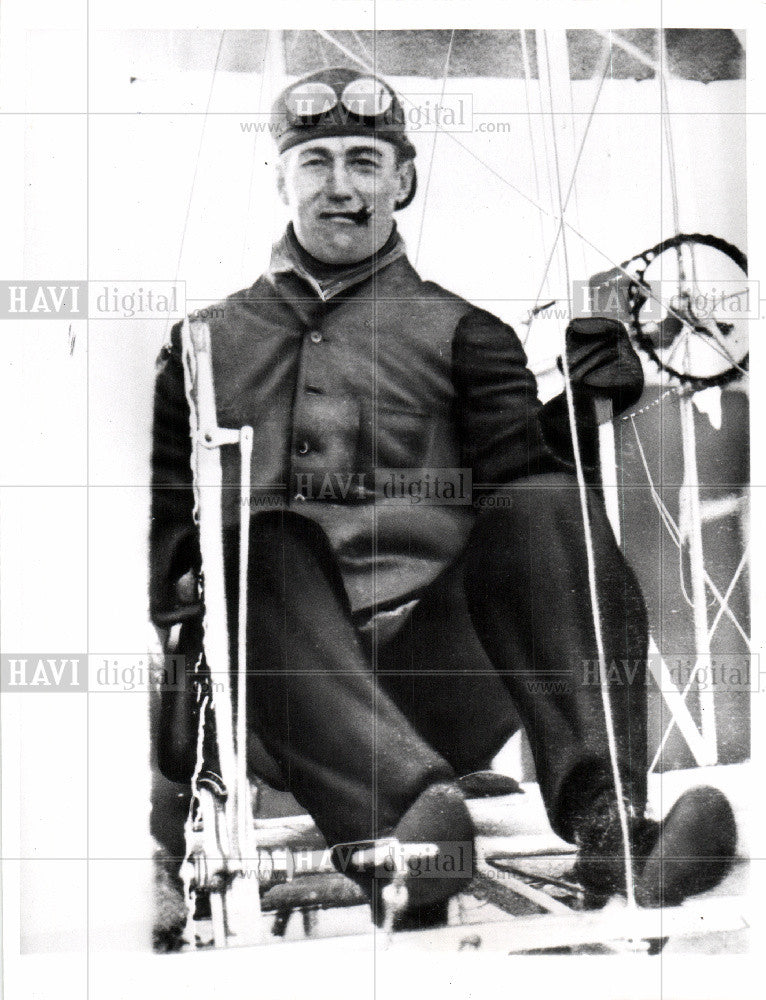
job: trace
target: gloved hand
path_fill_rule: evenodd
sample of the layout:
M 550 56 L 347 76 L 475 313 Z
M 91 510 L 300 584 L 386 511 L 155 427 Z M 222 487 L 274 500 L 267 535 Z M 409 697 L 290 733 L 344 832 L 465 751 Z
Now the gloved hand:
M 197 603 L 199 598 L 197 573 L 192 569 L 190 569 L 176 581 L 175 588 L 177 600 L 182 605 L 189 605 Z
M 616 319 L 595 316 L 572 319 L 566 331 L 566 346 L 570 375 L 573 386 L 593 396 L 611 400 L 615 414 L 635 405 L 642 393 L 644 384 L 643 368 L 639 357 L 631 343 L 624 325 Z M 562 359 L 558 358 L 558 367 L 563 372 Z
M 173 598 L 175 603 L 173 607 L 167 607 L 161 611 L 153 611 L 152 620 L 156 627 L 167 629 L 175 624 L 193 619 L 202 614 L 202 602 L 200 598 L 198 575 L 194 569 L 190 569 L 175 581 L 172 585 Z

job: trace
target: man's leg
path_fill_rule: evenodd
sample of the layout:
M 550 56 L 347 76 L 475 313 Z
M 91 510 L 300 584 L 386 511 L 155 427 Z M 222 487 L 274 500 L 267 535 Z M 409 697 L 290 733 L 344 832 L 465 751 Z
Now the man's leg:
M 463 560 L 458 559 L 418 594 L 418 602 L 392 640 L 377 643 L 377 667 L 379 682 L 424 740 L 445 758 L 458 776 L 486 769 L 521 723 L 510 694 L 481 644 L 473 625 L 466 598 Z
M 484 512 L 478 519 L 465 552 L 465 587 L 474 626 L 488 654 L 505 681 L 522 718 L 531 743 L 539 784 L 552 826 L 565 839 L 579 843 L 578 871 L 586 886 L 608 895 L 624 883 L 622 840 L 599 672 L 581 506 L 576 480 L 572 476 L 551 474 L 522 480 L 501 491 L 509 505 Z M 736 828 L 730 804 L 716 788 L 697 788 L 686 793 L 661 824 L 644 818 L 646 799 L 646 711 L 645 665 L 648 633 L 645 607 L 637 584 L 616 543 L 600 498 L 590 490 L 588 500 L 603 647 L 618 763 L 629 820 L 639 902 L 649 905 L 678 902 L 686 896 L 714 886 L 724 876 L 736 845 Z
M 352 622 L 340 575 L 324 532 L 308 519 L 283 511 L 256 516 L 252 523 L 249 574 L 248 662 L 251 723 L 283 772 L 288 788 L 310 813 L 330 845 L 391 835 L 410 842 L 463 842 L 469 865 L 464 878 L 425 878 L 410 887 L 411 899 L 425 903 L 451 895 L 469 879 L 473 829 L 464 801 L 452 783 L 453 772 L 447 762 L 422 739 L 379 686 Z M 227 540 L 230 593 L 237 574 L 234 537 Z M 231 632 L 236 635 L 236 621 L 230 622 Z
M 531 744 L 541 789 L 556 831 L 573 840 L 571 816 L 604 787 L 613 787 L 590 602 L 581 509 L 575 478 L 556 474 L 528 479 L 498 495 L 498 506 L 480 513 L 464 554 L 421 593 L 418 604 L 397 636 L 378 651 L 381 682 L 407 717 L 459 773 L 482 766 L 518 727 L 515 712 L 521 717 Z M 600 502 L 591 495 L 591 516 L 606 659 L 617 664 L 611 694 L 622 772 L 637 810 L 643 812 L 646 790 L 646 696 L 644 667 L 647 644 L 647 622 L 642 597 L 631 571 L 618 548 Z
M 498 492 L 496 507 L 480 513 L 465 552 L 465 587 L 474 625 L 485 649 L 509 689 L 529 737 L 541 791 L 555 831 L 573 841 L 573 818 L 587 804 L 584 800 L 613 784 L 598 666 L 581 506 L 575 477 L 553 473 L 522 480 Z M 648 636 L 646 610 L 635 578 L 616 543 L 600 499 L 589 490 L 589 507 L 604 652 L 607 664 L 617 665 L 609 688 L 621 775 L 631 801 L 642 814 L 646 796 L 646 711 L 645 664 Z

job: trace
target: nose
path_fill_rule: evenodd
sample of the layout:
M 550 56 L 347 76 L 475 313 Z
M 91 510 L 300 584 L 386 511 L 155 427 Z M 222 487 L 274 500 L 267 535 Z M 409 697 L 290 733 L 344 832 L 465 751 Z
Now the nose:
M 334 162 L 331 170 L 328 175 L 327 184 L 327 193 L 329 197 L 335 200 L 345 201 L 353 197 L 354 191 L 351 176 L 344 161 L 340 159 Z

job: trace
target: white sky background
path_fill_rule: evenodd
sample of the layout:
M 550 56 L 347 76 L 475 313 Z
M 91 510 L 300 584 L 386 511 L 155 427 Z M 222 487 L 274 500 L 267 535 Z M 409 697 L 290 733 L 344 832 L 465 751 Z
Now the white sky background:
M 2 651 L 141 653 L 146 647 L 146 529 L 149 426 L 153 361 L 166 333 L 163 322 L 81 324 L 71 357 L 67 324 L 0 324 L 3 352 L 11 377 L 0 402 L 5 436 L 0 481 Z M 90 119 L 90 211 L 86 200 L 86 129 L 83 104 L 84 34 L 71 28 L 83 14 L 82 4 L 39 5 L 44 31 L 9 49 L 7 4 L 0 23 L 0 79 L 27 58 L 35 69 L 24 97 L 18 88 L 10 110 L 52 112 L 34 117 L 0 116 L 0 144 L 4 157 L 2 276 L 61 279 L 172 279 L 176 273 L 183 224 L 200 141 L 201 118 L 178 113 L 207 103 L 210 72 L 160 76 L 129 86 L 116 37 L 90 33 L 92 110 L 168 110 L 167 116 L 97 115 Z M 44 947 L 54 936 L 72 950 L 71 995 L 85 996 L 82 952 L 86 919 L 124 948 L 142 946 L 147 867 L 123 861 L 91 864 L 88 881 L 85 858 L 131 858 L 148 849 L 145 701 L 141 696 L 33 696 L 3 699 L 3 855 L 66 859 L 25 865 L 19 874 L 28 888 L 22 913 L 29 947 Z M 423 207 L 433 135 L 415 135 L 421 188 L 414 204 L 397 217 L 414 261 L 422 219 L 419 272 L 516 323 L 528 303 L 489 299 L 534 299 L 544 262 L 539 215 L 443 134 L 437 138 L 424 216 Z M 253 136 L 239 130 L 260 83 L 253 75 L 220 73 L 211 99 L 212 114 L 207 120 L 180 267 L 190 297 L 211 301 L 253 281 L 268 260 L 268 248 L 286 220 L 271 186 L 273 153 L 267 136 L 258 137 L 252 185 Z M 673 232 L 666 173 L 661 174 L 658 81 L 606 81 L 595 120 L 579 171 L 577 225 L 617 263 Z M 724 113 L 742 110 L 743 83 L 672 82 L 669 97 L 672 111 L 706 111 L 673 120 L 677 162 L 685 164 L 680 174 L 682 230 L 714 233 L 746 249 L 742 117 Z M 535 191 L 526 115 L 517 117 L 514 133 L 457 135 L 481 158 L 532 196 Z M 450 81 L 447 91 L 472 94 L 475 111 L 526 107 L 523 81 Z M 560 25 L 616 25 L 614 5 L 595 3 L 550 4 L 571 11 Z M 5 947 L 18 951 L 16 868 L 5 862 Z M 570 235 L 568 242 L 573 271 L 585 278 L 607 264 Z M 680 10 L 678 25 L 703 26 L 705 5 L 664 5 Z M 764 260 L 762 235 L 754 223 L 761 195 L 751 187 L 751 249 Z M 720 26 L 748 22 L 744 3 L 716 11 Z M 748 156 L 752 179 L 764 172 L 754 121 Z M 120 11 L 124 23 L 145 24 L 163 5 Z M 596 83 L 574 82 L 575 107 L 589 110 Z M 558 353 L 542 335 L 530 349 L 533 362 Z M 465 28 L 486 4 L 453 5 Z M 312 21 L 330 26 L 352 6 L 338 3 L 323 22 L 313 4 Z M 390 78 L 394 86 L 421 92 L 425 81 Z M 103 969 L 92 996 L 138 995 L 107 991 Z M 749 45 L 749 72 L 759 74 L 755 43 Z M 105 24 L 103 4 L 95 4 L 93 22 Z M 500 16 L 489 4 L 480 27 Z M 642 11 L 642 23 L 655 23 L 650 5 Z M 114 917 L 116 886 L 125 903 Z M 285 25 L 299 4 L 280 12 Z M 424 24 L 434 6 L 420 4 Z M 360 26 L 371 6 L 359 4 Z M 547 180 L 541 195 L 549 208 Z

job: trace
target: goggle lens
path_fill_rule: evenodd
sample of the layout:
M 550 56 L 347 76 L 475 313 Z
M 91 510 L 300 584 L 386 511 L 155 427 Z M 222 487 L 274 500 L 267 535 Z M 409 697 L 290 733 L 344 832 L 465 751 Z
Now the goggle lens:
M 348 83 L 344 88 L 340 97 L 340 102 L 346 111 L 360 118 L 378 118 L 389 111 L 393 103 L 393 94 L 382 82 L 372 77 L 362 77 Z M 288 114 L 294 123 L 310 122 L 331 111 L 339 104 L 337 92 L 328 84 L 323 82 L 309 82 L 297 85 L 284 97 Z
M 384 114 L 390 109 L 393 101 L 393 96 L 390 90 L 380 81 L 372 77 L 365 77 L 348 83 L 342 93 L 341 100 L 345 108 L 360 117 L 374 118 Z
M 285 100 L 288 111 L 297 119 L 314 118 L 326 113 L 336 106 L 338 99 L 335 90 L 326 83 L 318 82 L 310 82 L 298 85 L 287 95 Z

